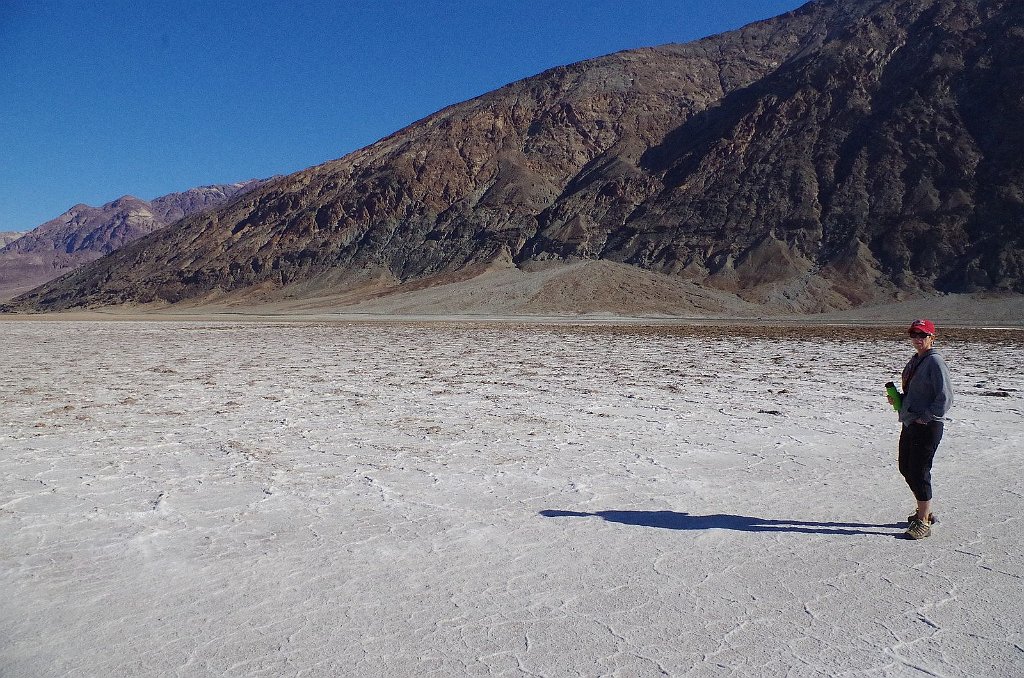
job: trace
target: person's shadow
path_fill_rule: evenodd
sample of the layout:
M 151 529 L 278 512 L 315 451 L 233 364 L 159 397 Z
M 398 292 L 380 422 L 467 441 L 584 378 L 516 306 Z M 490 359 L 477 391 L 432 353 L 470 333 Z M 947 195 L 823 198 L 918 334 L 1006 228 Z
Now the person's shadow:
M 699 530 L 720 529 L 750 532 L 786 532 L 816 534 L 849 535 L 866 534 L 898 536 L 891 532 L 876 531 L 882 528 L 904 528 L 904 524 L 874 524 L 765 519 L 756 517 L 725 514 L 694 515 L 684 512 L 662 511 L 608 510 L 591 513 L 550 509 L 541 511 L 539 515 L 550 518 L 581 517 L 599 517 L 607 521 L 637 526 L 675 530 Z

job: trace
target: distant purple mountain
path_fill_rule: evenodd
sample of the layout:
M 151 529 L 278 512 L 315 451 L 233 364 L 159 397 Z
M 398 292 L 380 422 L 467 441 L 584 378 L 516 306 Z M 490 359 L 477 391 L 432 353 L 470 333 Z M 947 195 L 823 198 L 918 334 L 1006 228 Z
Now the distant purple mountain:
M 176 222 L 184 217 L 226 204 L 233 198 L 260 186 L 265 180 L 252 180 L 238 183 L 199 187 L 147 201 L 127 195 L 97 208 L 82 204 L 76 205 L 60 216 L 39 226 L 28 233 L 0 233 L 0 301 L 4 301 L 60 276 L 84 264 L 99 258 L 142 236 Z

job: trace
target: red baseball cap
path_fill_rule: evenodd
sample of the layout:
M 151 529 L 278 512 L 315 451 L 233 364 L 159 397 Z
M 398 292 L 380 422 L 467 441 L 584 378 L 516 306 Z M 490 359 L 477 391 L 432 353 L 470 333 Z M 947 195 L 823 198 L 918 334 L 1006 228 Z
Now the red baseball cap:
M 917 331 L 923 332 L 933 336 L 936 334 L 936 329 L 935 325 L 932 321 L 925 319 L 919 319 L 913 321 L 907 331 L 909 333 Z

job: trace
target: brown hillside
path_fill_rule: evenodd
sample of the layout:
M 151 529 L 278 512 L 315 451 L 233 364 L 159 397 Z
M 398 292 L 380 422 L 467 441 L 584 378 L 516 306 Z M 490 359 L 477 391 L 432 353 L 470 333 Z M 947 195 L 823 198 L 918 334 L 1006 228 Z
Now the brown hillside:
M 314 298 L 461 279 L 506 263 L 520 271 L 593 259 L 621 264 L 779 311 L 828 311 L 911 295 L 963 291 L 1024 292 L 1022 230 L 1024 183 L 1021 173 L 1024 54 L 1024 6 L 1006 0 L 821 0 L 778 18 L 693 43 L 629 51 L 549 71 L 438 113 L 345 158 L 277 180 L 218 210 L 183 220 L 178 227 L 153 234 L 19 300 L 12 308 L 41 310 L 114 304 L 212 302 L 225 297 Z M 569 291 L 547 296 L 576 304 L 574 290 L 588 281 L 559 275 Z

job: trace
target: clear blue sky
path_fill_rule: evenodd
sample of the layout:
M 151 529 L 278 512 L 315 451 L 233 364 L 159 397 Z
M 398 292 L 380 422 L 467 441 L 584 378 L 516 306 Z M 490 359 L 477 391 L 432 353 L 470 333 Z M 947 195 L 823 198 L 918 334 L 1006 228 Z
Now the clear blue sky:
M 795 9 L 803 0 L 332 0 L 0 0 L 0 230 L 27 231 L 80 203 L 98 206 L 126 194 L 148 199 L 198 186 L 285 174 L 345 155 L 437 110 L 549 68 L 626 49 L 693 40 Z

